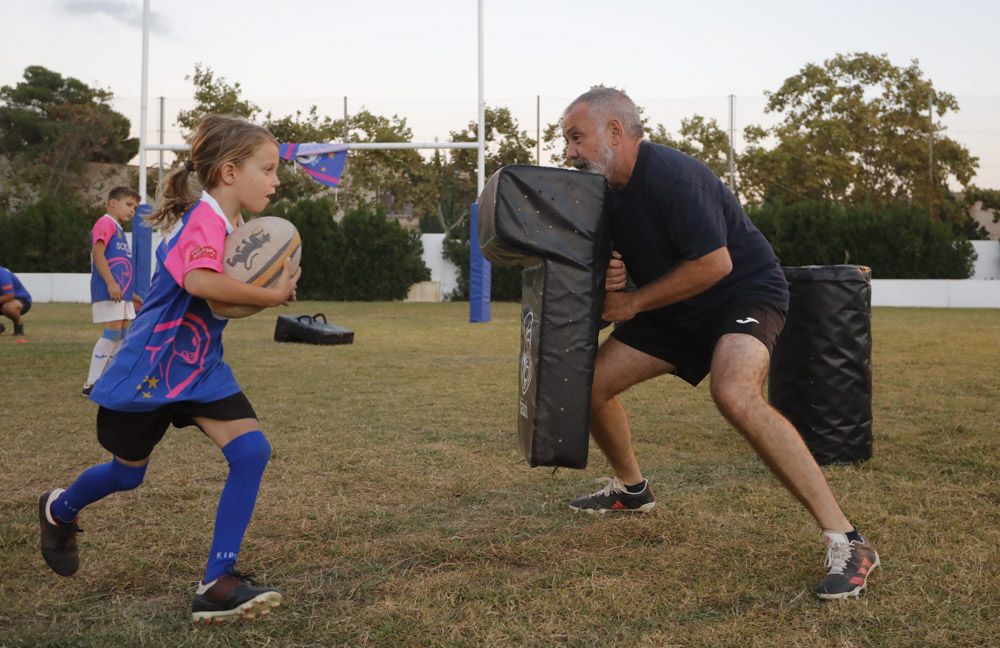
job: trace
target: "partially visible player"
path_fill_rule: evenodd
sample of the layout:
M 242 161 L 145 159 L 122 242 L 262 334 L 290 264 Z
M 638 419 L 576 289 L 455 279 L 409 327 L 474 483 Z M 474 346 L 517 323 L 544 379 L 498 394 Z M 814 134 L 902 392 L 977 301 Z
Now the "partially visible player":
M 131 249 L 122 227 L 131 220 L 140 201 L 140 195 L 129 187 L 117 186 L 110 191 L 107 198 L 106 213 L 97 220 L 92 229 L 91 244 L 92 271 L 91 276 L 92 321 L 103 326 L 102 334 L 93 349 L 89 372 L 82 391 L 86 395 L 90 394 L 94 384 L 120 348 L 129 323 L 135 319 L 134 290 L 134 269 Z
M 31 296 L 14 273 L 4 267 L 0 267 L 0 313 L 11 320 L 13 324 L 13 334 L 23 341 L 24 329 L 22 318 L 31 309 L 32 301 Z M 0 335 L 4 332 L 7 328 L 0 322 Z
M 72 576 L 79 568 L 77 515 L 84 507 L 118 491 L 133 489 L 142 484 L 152 451 L 170 426 L 196 426 L 220 448 L 230 467 L 221 495 L 207 564 L 192 604 L 192 621 L 205 622 L 264 615 L 281 602 L 281 594 L 273 588 L 259 586 L 234 568 L 255 505 L 261 481 L 271 450 L 254 410 L 223 358 L 222 334 L 228 320 L 215 318 L 205 300 L 272 307 L 294 300 L 299 271 L 289 274 L 287 265 L 274 285 L 266 289 L 238 281 L 222 273 L 226 234 L 241 222 L 240 210 L 259 212 L 266 207 L 278 186 L 278 144 L 267 130 L 241 118 L 210 115 L 200 122 L 191 137 L 191 160 L 166 176 L 160 208 L 149 217 L 152 224 L 167 233 L 156 251 L 158 265 L 144 304 L 121 349 L 95 385 L 90 398 L 100 405 L 97 416 L 97 441 L 113 455 L 108 462 L 87 468 L 67 490 L 57 488 L 40 495 L 39 504 L 42 555 L 49 567 L 62 576 Z M 160 524 L 159 520 L 140 514 L 141 524 Z M 205 192 L 194 194 L 193 175 Z

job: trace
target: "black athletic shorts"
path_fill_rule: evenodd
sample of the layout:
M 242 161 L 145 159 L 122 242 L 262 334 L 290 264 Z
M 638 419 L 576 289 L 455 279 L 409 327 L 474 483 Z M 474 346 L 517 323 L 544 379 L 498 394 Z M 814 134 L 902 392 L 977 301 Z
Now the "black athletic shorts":
M 196 425 L 193 419 L 199 417 L 221 420 L 233 420 L 258 417 L 242 391 L 230 396 L 213 402 L 203 403 L 184 401 L 170 404 L 150 412 L 124 412 L 100 407 L 97 416 L 97 434 L 100 445 L 115 455 L 131 461 L 138 461 L 146 458 L 163 437 L 168 427 L 172 424 L 178 428 Z
M 656 321 L 647 313 L 642 313 L 615 328 L 611 335 L 617 340 L 644 353 L 666 361 L 675 367 L 674 374 L 693 385 L 699 384 L 709 372 L 713 352 L 718 339 L 728 333 L 748 334 L 762 342 L 771 354 L 787 317 L 787 312 L 771 303 L 734 303 L 721 309 L 698 329 L 685 329 L 673 328 Z

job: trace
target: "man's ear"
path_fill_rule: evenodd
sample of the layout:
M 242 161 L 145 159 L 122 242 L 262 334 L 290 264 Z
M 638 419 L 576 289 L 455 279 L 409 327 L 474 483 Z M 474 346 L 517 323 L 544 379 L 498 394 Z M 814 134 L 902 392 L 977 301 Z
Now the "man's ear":
M 624 133 L 624 128 L 622 123 L 618 119 L 613 119 L 607 123 L 608 132 L 613 143 L 618 144 Z

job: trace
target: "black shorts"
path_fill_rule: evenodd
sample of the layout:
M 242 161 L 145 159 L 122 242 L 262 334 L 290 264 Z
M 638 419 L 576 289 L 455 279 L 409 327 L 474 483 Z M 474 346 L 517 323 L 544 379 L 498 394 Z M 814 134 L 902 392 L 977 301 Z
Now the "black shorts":
M 99 443 L 114 455 L 132 461 L 138 461 L 147 458 L 171 424 L 178 428 L 196 425 L 193 419 L 199 417 L 221 420 L 233 420 L 258 417 L 242 391 L 230 396 L 213 402 L 203 403 L 184 401 L 170 404 L 151 412 L 124 412 L 100 407 L 97 416 L 97 434 Z
M 642 352 L 668 362 L 675 367 L 674 374 L 693 385 L 699 384 L 709 372 L 715 345 L 721 336 L 731 333 L 749 334 L 763 343 L 770 354 L 785 323 L 787 312 L 771 303 L 733 303 L 722 308 L 699 329 L 682 329 L 672 328 L 654 320 L 648 313 L 643 313 L 615 328 L 611 335 L 617 340 Z

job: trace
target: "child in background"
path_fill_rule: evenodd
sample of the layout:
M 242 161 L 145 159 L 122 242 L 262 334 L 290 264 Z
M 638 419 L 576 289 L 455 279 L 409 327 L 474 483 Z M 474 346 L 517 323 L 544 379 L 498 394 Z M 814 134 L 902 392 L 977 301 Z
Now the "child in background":
M 18 342 L 23 342 L 24 326 L 21 318 L 30 310 L 32 303 L 31 296 L 14 273 L 4 267 L 0 267 L 0 313 L 11 320 L 13 324 L 13 334 L 19 337 Z M 0 335 L 7 329 L 4 325 L 0 322 Z
M 103 324 L 103 332 L 94 347 L 88 376 L 82 391 L 86 395 L 90 394 L 94 384 L 120 348 L 129 322 L 135 319 L 136 310 L 133 303 L 134 285 L 134 271 L 131 249 L 122 226 L 131 220 L 140 201 L 139 193 L 127 187 L 117 186 L 108 193 L 106 213 L 97 220 L 92 230 L 91 258 L 92 262 L 91 285 L 92 316 L 94 324 Z
M 84 507 L 118 491 L 133 489 L 142 483 L 152 451 L 172 423 L 175 427 L 196 426 L 222 450 L 230 468 L 218 505 L 213 540 L 204 574 L 193 600 L 191 617 L 195 623 L 264 615 L 281 602 L 281 594 L 275 588 L 258 586 L 234 567 L 250 519 L 271 448 L 261 429 L 255 412 L 223 358 L 222 333 L 228 321 L 214 316 L 205 300 L 273 307 L 293 300 L 300 271 L 289 274 L 287 263 L 277 282 L 270 289 L 246 284 L 222 274 L 225 236 L 241 223 L 240 210 L 262 211 L 277 189 L 278 145 L 270 132 L 241 118 L 212 115 L 200 122 L 191 137 L 191 160 L 166 176 L 160 207 L 149 217 L 152 224 L 167 233 L 156 251 L 158 263 L 147 298 L 122 347 L 93 389 L 91 399 L 100 405 L 97 417 L 97 441 L 113 455 L 109 462 L 86 469 L 66 490 L 56 488 L 41 495 L 39 502 L 42 554 L 47 564 L 59 575 L 70 576 L 79 569 L 77 516 Z M 191 185 L 193 174 L 205 189 L 198 198 Z

